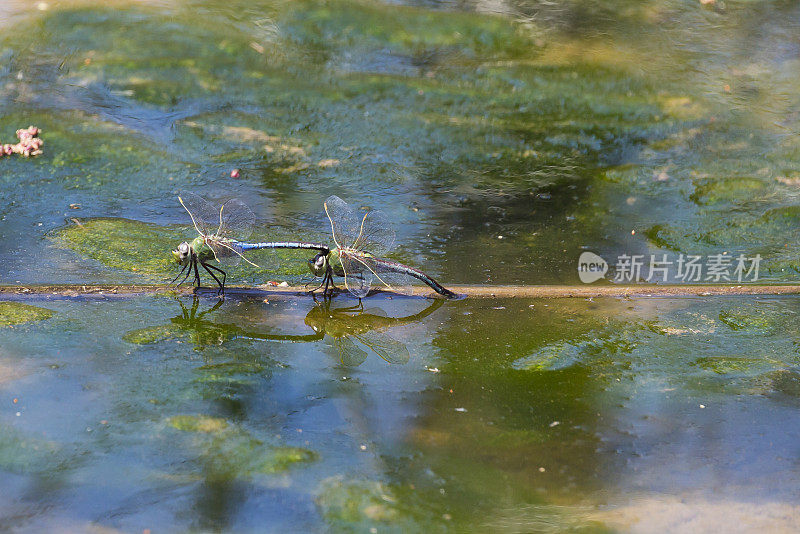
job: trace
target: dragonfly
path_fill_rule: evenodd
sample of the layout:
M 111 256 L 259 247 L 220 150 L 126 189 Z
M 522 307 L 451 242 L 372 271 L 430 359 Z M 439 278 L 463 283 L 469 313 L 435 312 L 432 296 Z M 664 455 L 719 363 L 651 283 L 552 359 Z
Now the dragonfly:
M 335 248 L 327 251 L 319 251 L 312 259 L 308 260 L 310 270 L 316 277 L 322 277 L 322 281 L 318 289 L 324 286 L 323 296 L 336 290 L 333 280 L 334 276 L 343 277 L 345 288 L 354 296 L 360 299 L 368 294 L 374 282 L 390 290 L 394 290 L 393 281 L 399 278 L 402 285 L 404 277 L 412 277 L 426 284 L 439 294 L 448 297 L 458 296 L 421 270 L 381 257 L 393 248 L 395 241 L 395 233 L 385 216 L 377 210 L 368 211 L 362 215 L 358 214 L 343 200 L 334 195 L 328 198 L 324 204 L 325 213 L 330 223 Z
M 198 234 L 193 240 L 180 243 L 171 253 L 182 270 L 170 283 L 174 283 L 183 275 L 183 279 L 177 283 L 178 287 L 194 274 L 193 284 L 199 287 L 201 283 L 199 270 L 201 266 L 214 280 L 218 286 L 218 294 L 224 296 L 227 274 L 221 267 L 210 263 L 236 265 L 241 259 L 256 267 L 257 265 L 245 257 L 245 253 L 256 250 L 269 249 L 298 249 L 313 250 L 326 254 L 330 252 L 329 246 L 322 244 L 291 241 L 259 242 L 251 242 L 245 241 L 252 235 L 255 219 L 253 212 L 243 203 L 237 199 L 231 199 L 223 203 L 217 208 L 193 193 L 183 193 L 177 198 L 189 215 Z

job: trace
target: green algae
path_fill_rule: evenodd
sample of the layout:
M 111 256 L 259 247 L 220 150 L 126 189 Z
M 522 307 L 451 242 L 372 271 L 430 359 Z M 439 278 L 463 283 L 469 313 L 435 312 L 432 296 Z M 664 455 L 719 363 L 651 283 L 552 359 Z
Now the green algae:
M 389 8 L 375 3 L 334 1 L 321 4 L 317 2 L 298 2 L 278 21 L 287 27 L 291 39 L 330 55 L 334 50 L 347 48 L 386 49 L 411 55 L 420 64 L 437 62 L 438 56 L 451 57 L 456 61 L 470 61 L 479 58 L 511 58 L 528 55 L 536 46 L 533 32 L 523 25 L 511 23 L 508 19 L 498 16 L 477 17 L 469 13 L 443 12 L 404 6 Z
M 265 366 L 257 362 L 237 361 L 226 361 L 200 366 L 197 370 L 199 375 L 196 381 L 200 383 L 224 385 L 239 385 L 252 383 L 257 377 L 262 376 L 265 370 Z
M 182 241 L 191 240 L 197 231 L 183 227 L 165 227 L 145 222 L 119 218 L 94 218 L 82 220 L 78 219 L 56 231 L 51 237 L 58 246 L 70 249 L 85 257 L 95 260 L 109 267 L 136 273 L 151 280 L 163 280 L 176 274 L 180 270 L 170 252 Z M 264 261 L 265 267 L 253 267 L 248 264 L 231 268 L 225 267 L 230 280 L 240 277 L 265 281 L 276 275 L 300 276 L 308 272 L 307 266 L 294 254 L 266 252 L 249 256 L 256 262 Z M 282 260 L 283 267 L 278 274 L 273 266 Z
M 96 218 L 82 221 L 65 226 L 53 236 L 55 243 L 113 268 L 126 270 L 152 276 L 157 275 L 166 276 L 174 267 L 175 263 L 169 252 L 186 239 L 187 229 L 166 228 L 156 225 L 133 220 L 113 218 Z
M 122 339 L 127 342 L 139 345 L 144 345 L 156 343 L 169 339 L 181 338 L 187 335 L 179 329 L 171 325 L 160 325 L 158 326 L 148 327 L 132 330 L 124 334 Z
M 744 356 L 715 356 L 700 358 L 694 362 L 694 365 L 721 375 L 757 375 L 766 371 L 773 370 L 776 366 L 780 370 L 783 366 L 780 362 L 772 360 L 760 358 L 752 358 Z
M 315 161 L 339 157 L 342 129 L 365 156 L 373 151 L 380 161 L 371 164 L 358 158 L 343 158 L 344 163 L 377 178 L 384 174 L 387 145 L 400 148 L 397 161 L 416 168 L 422 161 L 412 152 L 422 133 L 435 143 L 424 148 L 423 160 L 432 160 L 437 148 L 446 144 L 463 163 L 469 161 L 495 169 L 514 164 L 520 152 L 533 148 L 540 163 L 547 165 L 564 156 L 564 149 L 593 151 L 627 131 L 647 129 L 647 119 L 662 113 L 657 102 L 644 96 L 648 92 L 626 73 L 608 69 L 599 77 L 595 66 L 512 65 L 508 67 L 482 67 L 473 81 L 451 73 L 459 67 L 472 68 L 479 61 L 537 57 L 537 37 L 530 27 L 504 17 L 433 11 L 424 9 L 348 2 L 329 4 L 302 3 L 271 8 L 278 31 L 269 42 L 254 37 L 259 28 L 244 25 L 239 33 L 227 32 L 210 17 L 199 24 L 195 16 L 177 8 L 168 21 L 146 9 L 67 9 L 41 19 L 43 33 L 62 36 L 58 47 L 69 46 L 75 53 L 66 59 L 75 75 L 102 82 L 138 101 L 164 106 L 189 97 L 212 96 L 221 100 L 246 98 L 249 102 L 267 106 L 274 114 L 264 119 L 237 113 L 252 126 L 273 136 L 286 136 L 298 122 L 311 122 L 301 133 L 307 146 L 319 144 Z M 379 54 L 378 64 L 434 72 L 432 79 L 411 76 L 406 79 L 358 65 L 349 66 L 339 57 L 356 55 Z M 344 66 L 344 72 L 294 72 L 289 66 L 295 55 L 309 49 L 315 50 L 330 64 Z M 545 146 L 532 147 L 530 142 L 508 151 L 507 141 L 525 129 Z M 493 115 L 490 128 L 498 140 L 476 152 L 477 144 L 485 145 L 487 126 L 484 115 L 488 108 Z M 221 143 L 204 143 L 220 156 L 231 153 L 234 135 Z M 258 165 L 262 172 L 281 167 L 271 156 L 265 164 L 254 162 L 251 155 L 249 165 Z M 358 96 L 358 106 L 371 110 L 360 117 L 344 99 Z M 327 125 L 316 119 L 313 109 L 326 108 Z M 475 121 L 477 128 L 466 130 L 453 119 Z M 218 130 L 230 116 L 229 112 L 213 118 Z M 178 59 L 166 70 L 163 60 L 165 52 Z M 190 148 L 199 145 L 179 135 L 176 141 Z M 331 29 L 349 19 L 344 35 Z M 582 122 L 557 120 L 571 115 L 584 118 Z M 293 117 L 279 110 L 291 101 Z M 175 32 L 176 25 L 191 26 L 192 31 Z M 262 55 L 250 45 L 254 42 L 266 50 Z M 370 21 L 365 27 L 352 24 L 352 20 Z M 135 54 L 135 65 L 120 59 Z M 650 113 L 643 113 L 638 104 L 650 106 Z M 507 155 L 500 161 L 491 155 L 497 152 Z M 631 96 L 619 98 L 623 86 Z M 528 167 L 541 168 L 536 161 L 528 161 Z M 101 43 L 113 40 L 115 46 L 106 48 Z M 526 176 L 524 165 L 516 177 Z M 525 110 L 532 102 L 536 113 Z M 514 92 L 497 91 L 513 86 Z M 277 50 L 286 50 L 283 61 Z M 255 79 L 245 73 L 261 73 Z M 312 88 L 321 81 L 323 90 Z
M 256 476 L 281 474 L 299 465 L 312 463 L 318 460 L 319 454 L 306 448 L 271 444 L 254 436 L 250 431 L 221 418 L 200 415 L 196 416 L 182 415 L 171 417 L 168 421 L 169 425 L 179 430 L 194 434 L 196 438 L 186 445 L 195 452 L 197 462 L 211 479 L 218 480 L 250 479 Z
M 200 416 L 183 415 L 171 417 L 167 423 L 174 428 L 184 431 L 191 432 L 218 433 L 228 428 L 228 423 L 223 419 L 206 416 Z
M 391 487 L 379 481 L 359 480 L 346 480 L 340 477 L 334 477 L 322 481 L 318 490 L 317 505 L 326 521 L 332 528 L 366 529 L 373 525 L 379 525 L 384 529 L 403 531 L 403 528 L 418 526 L 398 505 L 397 499 Z M 429 527 L 436 528 L 435 524 Z
M 538 371 L 549 370 L 555 370 L 568 367 L 580 361 L 580 347 L 570 343 L 561 342 L 545 346 L 546 347 L 538 350 L 532 355 L 518 360 L 514 363 L 514 368 L 522 370 L 534 370 Z
M 782 309 L 774 306 L 752 304 L 736 307 L 722 309 L 719 314 L 719 320 L 733 330 L 746 330 L 755 333 L 767 334 L 787 327 L 787 323 L 794 321 L 798 314 L 793 310 Z
M 267 457 L 256 461 L 254 468 L 255 472 L 269 475 L 284 472 L 298 464 L 314 462 L 319 459 L 319 455 L 313 451 L 304 448 L 283 446 L 271 448 L 270 453 Z
M 66 190 L 96 191 L 102 189 L 108 193 L 115 191 L 130 191 L 132 186 L 144 188 L 160 187 L 165 177 L 169 179 L 186 178 L 186 169 L 180 165 L 179 161 L 160 147 L 155 139 L 149 139 L 136 129 L 143 125 L 131 124 L 121 124 L 112 118 L 90 117 L 80 111 L 58 110 L 48 113 L 33 109 L 17 109 L 0 117 L 0 132 L 11 131 L 22 122 L 34 122 L 42 128 L 46 141 L 45 154 L 25 165 L 13 164 L 4 166 L 9 172 L 0 177 L 0 183 L 10 184 L 10 180 L 15 179 L 41 190 L 51 181 L 55 181 Z
M 0 435 L 0 469 L 13 473 L 22 474 L 31 473 L 42 474 L 55 473 L 68 462 L 67 453 L 62 445 L 57 442 L 24 434 L 10 426 L 3 425 Z
M 56 312 L 48 309 L 32 305 L 16 302 L 9 302 L 0 302 L 0 327 L 17 325 L 25 323 L 45 320 L 51 318 Z

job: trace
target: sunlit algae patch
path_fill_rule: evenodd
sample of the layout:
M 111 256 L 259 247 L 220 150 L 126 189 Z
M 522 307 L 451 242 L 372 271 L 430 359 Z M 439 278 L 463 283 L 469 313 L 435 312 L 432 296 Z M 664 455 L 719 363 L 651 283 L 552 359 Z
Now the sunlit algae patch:
M 15 302 L 0 302 L 0 327 L 7 326 L 11 326 L 24 323 L 44 320 L 53 316 L 56 312 L 48 309 L 26 304 Z

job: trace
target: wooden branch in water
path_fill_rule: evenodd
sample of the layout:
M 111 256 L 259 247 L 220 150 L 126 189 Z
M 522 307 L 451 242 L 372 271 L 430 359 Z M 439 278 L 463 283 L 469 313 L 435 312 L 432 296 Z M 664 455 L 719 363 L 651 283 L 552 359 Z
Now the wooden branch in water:
M 734 285 L 726 284 L 704 285 L 641 285 L 587 285 L 575 286 L 553 285 L 464 285 L 448 286 L 452 291 L 465 298 L 560 298 L 633 297 L 701 297 L 727 295 L 731 296 L 780 295 L 800 294 L 800 284 L 758 284 Z M 11 299 L 23 297 L 65 299 L 75 298 L 88 299 L 105 299 L 128 298 L 144 295 L 163 294 L 186 296 L 196 291 L 190 287 L 176 288 L 164 285 L 68 285 L 0 285 L 0 299 Z M 252 287 L 228 286 L 225 295 L 237 298 L 264 298 L 272 296 L 294 297 L 307 295 L 307 289 L 301 286 L 291 287 L 256 286 Z M 426 287 L 413 287 L 413 295 L 418 296 L 443 298 Z M 216 288 L 198 288 L 197 293 L 203 297 L 216 296 Z M 391 295 L 391 292 L 378 292 Z

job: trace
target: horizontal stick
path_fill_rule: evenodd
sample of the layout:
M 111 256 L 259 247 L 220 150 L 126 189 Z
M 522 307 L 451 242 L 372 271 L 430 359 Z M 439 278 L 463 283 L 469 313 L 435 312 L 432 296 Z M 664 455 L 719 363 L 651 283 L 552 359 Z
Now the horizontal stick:
M 641 285 L 583 285 L 579 286 L 545 285 L 457 285 L 447 287 L 460 296 L 467 298 L 554 298 L 637 297 L 698 297 L 727 295 L 731 296 L 780 295 L 800 294 L 800 284 L 761 284 L 733 285 L 727 284 L 705 285 Z M 0 299 L 29 297 L 62 299 L 79 298 L 98 298 L 103 299 L 126 298 L 151 294 L 191 295 L 195 289 L 188 287 L 176 288 L 164 285 L 65 285 L 0 285 Z M 307 295 L 307 288 L 300 286 L 264 286 L 246 287 L 226 286 L 226 296 L 254 298 L 270 296 L 294 296 Z M 413 295 L 442 298 L 427 287 L 414 286 L 412 290 Z M 216 294 L 216 288 L 198 288 L 197 293 L 204 296 Z

